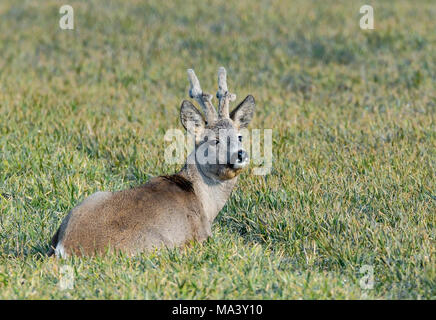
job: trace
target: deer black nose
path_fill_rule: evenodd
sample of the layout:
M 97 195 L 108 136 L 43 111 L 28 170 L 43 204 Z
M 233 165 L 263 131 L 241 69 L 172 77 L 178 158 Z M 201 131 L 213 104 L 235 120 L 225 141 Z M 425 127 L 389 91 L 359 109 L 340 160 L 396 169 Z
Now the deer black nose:
M 243 149 L 240 150 L 232 155 L 229 165 L 232 168 L 241 168 L 246 165 L 246 163 L 248 159 L 248 155 Z
M 241 164 L 246 162 L 248 159 L 248 155 L 245 151 L 241 149 L 241 150 L 238 151 L 238 159 L 237 163 Z
M 243 161 L 243 157 L 245 152 L 243 150 L 239 150 L 238 153 L 238 161 L 241 162 Z

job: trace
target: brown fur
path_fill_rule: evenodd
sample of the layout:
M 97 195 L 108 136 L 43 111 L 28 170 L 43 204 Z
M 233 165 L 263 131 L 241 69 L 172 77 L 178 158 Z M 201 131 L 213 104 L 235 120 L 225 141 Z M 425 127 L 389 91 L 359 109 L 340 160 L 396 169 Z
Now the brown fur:
M 182 176 L 178 174 L 173 174 L 175 175 L 166 175 L 160 176 L 163 178 L 174 183 L 178 186 L 183 190 L 189 192 L 194 192 L 193 186 L 191 181 L 188 180 Z
M 109 248 L 131 253 L 159 247 L 163 245 L 172 246 L 174 241 L 170 237 L 175 236 L 179 242 L 184 243 L 190 240 L 204 240 L 210 233 L 203 217 L 203 208 L 192 189 L 192 183 L 180 175 L 174 175 L 154 178 L 145 185 L 128 190 L 111 193 L 108 199 L 97 204 L 84 202 L 71 211 L 69 220 L 65 226 L 60 228 L 53 239 L 51 246 L 55 247 L 57 242 L 61 241 L 67 252 L 79 255 L 83 254 L 90 255 L 103 252 Z

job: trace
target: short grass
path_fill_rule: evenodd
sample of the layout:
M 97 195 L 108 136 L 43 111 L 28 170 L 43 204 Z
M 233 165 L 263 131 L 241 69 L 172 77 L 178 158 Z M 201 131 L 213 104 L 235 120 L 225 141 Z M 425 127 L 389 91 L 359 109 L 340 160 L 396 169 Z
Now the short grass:
M 436 195 L 435 173 L 436 149 L 436 111 L 436 6 L 434 1 L 374 1 L 375 30 L 360 30 L 360 1 L 176 1 L 69 1 L 75 10 L 75 31 L 61 31 L 58 25 L 61 1 L 0 1 L 0 297 L 4 299 L 43 298 L 222 299 L 333 299 L 436 299 L 435 243 Z M 174 172 L 181 167 L 164 163 L 165 130 L 180 127 L 178 116 L 181 100 L 187 98 L 186 68 L 194 67 L 205 89 L 216 90 L 216 71 L 219 66 L 227 66 L 230 86 L 240 99 L 251 92 L 258 102 L 252 128 L 273 128 L 273 169 L 268 176 L 252 176 L 248 171 L 241 176 L 239 185 L 213 225 L 213 236 L 206 243 L 129 258 L 121 255 L 62 260 L 44 258 L 49 240 L 68 211 L 84 198 L 97 190 L 119 190 L 142 184 L 152 176 Z M 74 290 L 60 290 L 61 267 L 71 265 L 75 276 Z M 363 290 L 361 266 L 374 267 L 374 288 Z

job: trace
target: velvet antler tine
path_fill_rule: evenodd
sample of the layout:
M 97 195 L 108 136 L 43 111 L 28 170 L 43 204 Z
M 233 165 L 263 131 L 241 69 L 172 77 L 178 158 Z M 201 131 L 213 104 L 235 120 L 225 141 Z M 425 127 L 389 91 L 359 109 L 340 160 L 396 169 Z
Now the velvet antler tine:
M 229 102 L 232 101 L 236 100 L 236 95 L 228 92 L 227 80 L 227 76 L 226 71 L 224 67 L 220 67 L 218 71 L 218 86 L 217 97 L 219 101 L 219 105 L 218 109 L 219 117 L 224 118 L 229 118 Z
M 210 123 L 214 122 L 216 120 L 217 116 L 216 110 L 211 101 L 212 99 L 212 95 L 203 92 L 201 88 L 200 83 L 193 69 L 188 69 L 188 79 L 190 83 L 189 95 L 199 103 L 205 115 L 207 122 Z

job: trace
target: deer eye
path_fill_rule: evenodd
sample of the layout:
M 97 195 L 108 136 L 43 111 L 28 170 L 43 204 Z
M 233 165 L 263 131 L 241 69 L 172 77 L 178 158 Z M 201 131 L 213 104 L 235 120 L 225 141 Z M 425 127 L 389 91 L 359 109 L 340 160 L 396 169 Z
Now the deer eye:
M 240 136 L 238 136 L 239 143 L 240 142 L 242 142 L 242 135 Z

